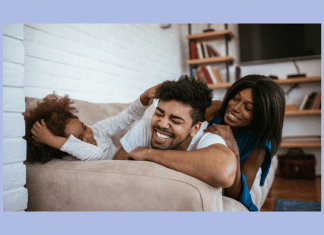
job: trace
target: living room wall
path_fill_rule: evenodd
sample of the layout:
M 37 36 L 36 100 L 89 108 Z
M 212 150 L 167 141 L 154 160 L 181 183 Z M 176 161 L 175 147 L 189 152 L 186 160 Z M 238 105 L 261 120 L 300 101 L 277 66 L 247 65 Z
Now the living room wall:
M 177 24 L 167 29 L 162 29 L 159 24 L 4 24 L 3 29 L 3 182 L 3 211 L 24 211 L 27 206 L 27 190 L 24 186 L 26 182 L 26 168 L 23 163 L 26 159 L 26 142 L 22 138 L 25 134 L 24 120 L 22 114 L 25 110 L 25 96 L 30 97 L 42 98 L 54 91 L 61 96 L 67 94 L 72 98 L 97 103 L 130 103 L 148 88 L 166 80 L 177 80 L 183 72 L 181 68 L 181 60 L 180 28 Z
M 181 59 L 179 33 L 179 27 L 175 25 L 167 29 L 162 29 L 159 24 L 24 24 L 25 70 L 25 84 L 24 89 L 26 96 L 42 98 L 55 90 L 59 96 L 67 94 L 72 98 L 98 103 L 109 103 L 113 102 L 128 103 L 133 101 L 146 89 L 163 81 L 177 79 L 181 74 Z

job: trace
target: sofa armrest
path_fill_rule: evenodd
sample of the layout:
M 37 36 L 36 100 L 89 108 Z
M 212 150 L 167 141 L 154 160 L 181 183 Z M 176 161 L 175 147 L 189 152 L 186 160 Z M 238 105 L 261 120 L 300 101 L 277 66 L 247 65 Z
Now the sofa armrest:
M 25 163 L 27 167 L 27 179 L 26 186 L 28 190 L 28 211 L 223 211 L 222 189 L 213 187 L 195 178 L 170 169 L 152 162 L 126 161 L 115 161 L 111 160 L 101 161 L 73 161 L 53 160 L 45 164 L 37 163 Z

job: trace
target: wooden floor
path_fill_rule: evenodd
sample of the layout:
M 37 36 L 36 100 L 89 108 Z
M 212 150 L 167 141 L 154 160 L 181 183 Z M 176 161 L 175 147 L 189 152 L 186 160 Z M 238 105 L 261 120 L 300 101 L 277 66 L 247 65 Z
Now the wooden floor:
M 282 179 L 276 176 L 276 177 L 271 188 L 263 206 L 260 211 L 274 211 L 274 208 L 276 199 L 296 200 L 309 201 L 314 201 L 321 202 L 321 177 L 317 176 L 315 180 L 311 181 L 312 180 L 292 180 Z

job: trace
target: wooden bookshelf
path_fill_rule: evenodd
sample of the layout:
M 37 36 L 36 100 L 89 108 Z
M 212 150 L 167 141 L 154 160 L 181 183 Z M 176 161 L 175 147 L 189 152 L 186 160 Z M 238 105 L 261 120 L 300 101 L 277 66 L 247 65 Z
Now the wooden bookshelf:
M 321 82 L 321 76 L 317 76 L 313 77 L 297 78 L 296 78 L 277 79 L 277 80 L 275 79 L 276 82 L 281 85 L 288 84 L 302 83 L 306 83 Z
M 298 78 L 294 78 L 274 79 L 274 81 L 280 85 L 290 84 L 303 83 L 308 83 L 321 82 L 321 76 L 316 76 L 314 77 Z M 208 84 L 208 87 L 212 89 L 225 88 L 229 87 L 233 85 L 233 83 L 223 83 L 219 84 Z M 303 115 L 302 113 L 301 115 Z
M 290 111 L 285 112 L 285 115 L 288 116 L 295 116 L 310 115 L 321 115 L 321 109 L 306 109 L 306 110 Z
M 224 39 L 225 37 L 225 35 L 227 35 L 231 38 L 235 37 L 234 36 L 234 35 L 229 29 L 225 29 L 225 30 L 214 31 L 201 33 L 199 34 L 195 34 L 187 35 L 186 38 L 195 41 L 209 41 L 213 40 Z
M 290 141 L 284 142 L 285 141 L 281 142 L 280 148 L 293 148 L 297 147 L 302 148 L 321 148 L 321 141 Z
M 187 64 L 192 65 L 201 65 L 216 64 L 225 63 L 226 61 L 230 61 L 232 63 L 234 62 L 234 58 L 231 56 L 219 56 L 215 57 L 212 57 L 200 59 L 195 59 L 187 60 Z

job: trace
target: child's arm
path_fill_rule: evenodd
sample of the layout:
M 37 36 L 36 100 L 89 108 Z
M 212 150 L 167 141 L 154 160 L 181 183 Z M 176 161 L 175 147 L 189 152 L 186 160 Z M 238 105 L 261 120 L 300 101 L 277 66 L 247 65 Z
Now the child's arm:
M 33 139 L 36 141 L 49 146 L 55 148 L 72 155 L 81 160 L 105 160 L 103 152 L 100 148 L 96 146 L 82 141 L 76 138 L 72 134 L 68 138 L 64 137 L 57 136 L 51 133 L 47 127 L 45 122 L 42 118 L 41 123 L 37 121 L 33 126 L 31 131 L 33 135 Z
M 51 133 L 48 129 L 44 120 L 45 119 L 41 119 L 41 123 L 38 121 L 36 121 L 31 130 L 32 136 L 35 141 L 49 146 L 57 149 L 61 149 L 61 148 L 68 139 L 64 137 L 57 136 Z
M 124 111 L 117 115 L 98 122 L 91 126 L 92 129 L 97 136 L 100 136 L 100 138 L 109 138 L 124 129 L 130 126 L 133 122 L 142 118 L 146 110 L 151 102 L 156 96 L 155 92 L 161 84 L 159 84 L 153 87 L 152 87 L 147 90 L 138 98 Z

